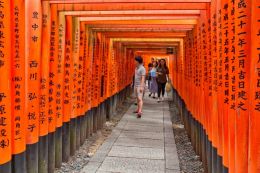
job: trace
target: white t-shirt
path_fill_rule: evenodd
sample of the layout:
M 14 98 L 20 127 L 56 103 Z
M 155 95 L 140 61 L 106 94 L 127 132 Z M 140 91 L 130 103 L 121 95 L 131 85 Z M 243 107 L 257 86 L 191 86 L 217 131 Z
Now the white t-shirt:
M 137 87 L 141 86 L 142 75 L 143 76 L 147 75 L 146 74 L 146 71 L 143 65 L 138 65 L 140 66 L 136 67 L 135 72 L 135 87 Z

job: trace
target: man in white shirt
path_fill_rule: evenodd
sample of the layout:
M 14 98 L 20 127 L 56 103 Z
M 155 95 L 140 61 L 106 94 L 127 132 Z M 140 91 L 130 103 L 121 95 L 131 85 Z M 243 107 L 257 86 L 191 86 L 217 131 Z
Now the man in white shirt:
M 137 104 L 138 108 L 137 109 L 134 113 L 137 113 L 137 118 L 141 118 L 142 112 L 143 102 L 143 98 L 145 86 L 145 81 L 146 71 L 143 65 L 143 60 L 141 56 L 137 56 L 136 58 L 135 56 L 136 66 L 135 73 L 134 88 L 137 99 Z

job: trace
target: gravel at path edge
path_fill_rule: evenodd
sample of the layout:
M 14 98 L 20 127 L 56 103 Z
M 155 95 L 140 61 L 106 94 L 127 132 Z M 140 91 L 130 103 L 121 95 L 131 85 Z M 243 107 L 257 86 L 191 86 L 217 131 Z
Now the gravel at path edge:
M 173 126 L 173 130 L 175 138 L 178 156 L 179 157 L 181 173 L 204 173 L 204 169 L 201 161 L 199 156 L 195 154 L 195 152 L 192 146 L 189 138 L 180 117 L 179 111 L 177 107 L 173 102 L 174 101 L 169 101 L 169 103 L 171 115 Z

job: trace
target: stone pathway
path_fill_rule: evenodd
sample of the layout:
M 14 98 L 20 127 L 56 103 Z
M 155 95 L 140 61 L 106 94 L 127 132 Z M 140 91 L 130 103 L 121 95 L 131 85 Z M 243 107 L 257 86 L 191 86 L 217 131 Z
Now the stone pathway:
M 111 135 L 102 145 L 88 163 L 82 170 L 81 173 L 179 173 L 179 162 L 174 138 L 172 129 L 172 125 L 170 117 L 169 106 L 167 102 L 159 103 L 149 98 L 145 98 L 145 102 L 142 119 L 137 119 L 136 117 L 132 112 L 136 109 L 135 105 L 131 106 L 119 123 L 114 129 Z

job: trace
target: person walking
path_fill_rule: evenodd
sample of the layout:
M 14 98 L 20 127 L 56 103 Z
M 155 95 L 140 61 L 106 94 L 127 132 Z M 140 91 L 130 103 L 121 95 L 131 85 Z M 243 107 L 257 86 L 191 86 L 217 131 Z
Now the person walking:
M 150 85 L 150 92 L 151 94 L 149 96 L 153 95 L 154 100 L 156 97 L 155 98 L 155 93 L 159 92 L 158 91 L 157 78 L 157 73 L 156 75 L 157 69 L 156 69 L 158 64 L 155 60 L 152 65 L 152 69 L 150 71 L 151 80 Z
M 145 81 L 146 71 L 143 65 L 143 60 L 141 56 L 137 56 L 136 58 L 135 56 L 136 66 L 135 71 L 134 88 L 137 99 L 137 110 L 133 112 L 137 114 L 137 118 L 141 118 L 142 112 L 143 102 L 143 98 L 145 86 Z
M 158 102 L 163 101 L 164 99 L 165 91 L 165 87 L 167 82 L 169 78 L 169 70 L 166 64 L 166 63 L 165 59 L 161 59 L 160 61 L 159 59 L 159 64 L 157 68 L 157 76 L 158 92 Z M 162 99 L 161 97 L 162 94 Z
M 150 91 L 151 87 L 151 71 L 153 66 L 152 63 L 149 63 L 148 66 L 148 76 L 147 74 L 148 78 L 147 76 L 148 84 L 148 90 Z M 150 92 L 149 97 L 151 97 L 152 93 Z

